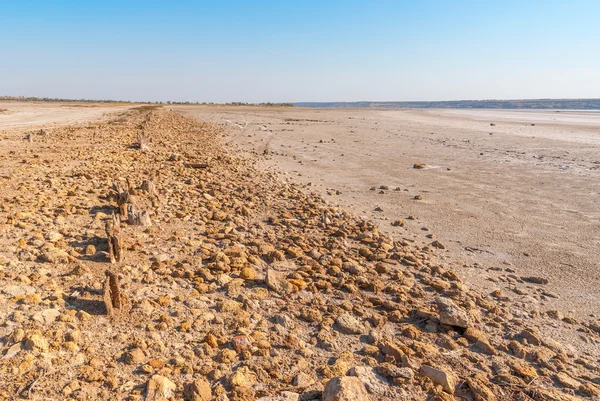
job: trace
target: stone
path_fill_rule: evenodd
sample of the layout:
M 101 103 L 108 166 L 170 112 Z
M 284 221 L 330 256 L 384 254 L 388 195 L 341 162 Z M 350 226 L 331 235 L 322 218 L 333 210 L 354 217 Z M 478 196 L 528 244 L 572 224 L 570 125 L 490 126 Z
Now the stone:
M 38 312 L 33 315 L 32 320 L 44 325 L 49 325 L 55 322 L 58 317 L 61 314 L 59 310 L 55 309 L 47 309 L 42 311 Z
M 22 345 L 19 341 L 19 343 L 14 344 L 10 347 L 8 349 L 2 357 L 2 359 L 9 359 L 13 357 L 19 353 L 22 349 Z
M 581 385 L 581 383 L 574 379 L 570 376 L 564 372 L 560 372 L 555 375 L 555 377 L 560 384 L 565 387 L 572 389 L 578 389 Z
M 45 352 L 49 350 L 49 344 L 47 339 L 38 331 L 35 331 L 28 334 L 25 339 L 25 349 L 30 350 Z
M 440 323 L 442 324 L 464 328 L 467 328 L 469 325 L 469 318 L 467 313 L 456 305 L 454 302 L 446 298 L 439 297 L 436 299 L 436 303 L 439 309 Z
M 133 348 L 125 354 L 125 363 L 129 365 L 137 365 L 144 362 L 146 358 L 145 354 L 144 353 L 141 349 L 137 348 Z
M 275 270 L 270 268 L 267 272 L 266 277 L 266 283 L 268 288 L 282 294 L 286 294 L 292 291 L 293 287 L 287 280 L 287 273 Z
M 364 325 L 356 318 L 349 314 L 342 314 L 336 318 L 335 322 L 339 331 L 346 334 L 361 334 L 366 331 Z
M 293 379 L 292 384 L 297 387 L 301 388 L 305 388 L 311 386 L 315 381 L 311 376 L 303 372 L 299 372 Z
M 12 297 L 19 295 L 25 295 L 35 293 L 35 289 L 31 286 L 27 285 L 17 285 L 11 284 L 4 287 L 3 287 L 1 292 L 7 295 L 7 296 Z
M 383 376 L 391 379 L 395 379 L 399 378 L 408 380 L 413 379 L 414 373 L 411 368 L 405 367 L 399 367 L 393 364 L 387 363 L 383 363 L 376 368 L 376 371 Z
M 323 393 L 322 400 L 325 401 L 368 401 L 371 399 L 361 379 L 355 376 L 344 376 L 340 377 L 334 377 L 326 383 Z
M 199 377 L 194 380 L 185 384 L 184 387 L 184 401 L 210 401 L 212 398 L 212 392 L 211 387 L 209 381 L 203 377 Z
M 405 356 L 405 354 L 400 347 L 396 344 L 390 341 L 385 341 L 380 344 L 380 348 L 381 350 L 384 354 L 392 356 L 396 361 L 398 364 Z
M 239 277 L 245 280 L 255 280 L 257 277 L 257 273 L 255 269 L 251 267 L 244 267 L 240 272 Z
M 356 366 L 351 369 L 348 373 L 349 376 L 355 376 L 359 378 L 362 382 L 369 393 L 375 395 L 382 395 L 387 393 L 390 384 L 387 378 L 378 373 L 376 368 L 365 366 Z
M 287 391 L 283 391 L 278 395 L 258 398 L 256 401 L 299 401 L 300 399 L 300 394 L 298 394 L 294 392 Z
M 581 392 L 589 397 L 600 397 L 600 387 L 595 385 L 591 383 L 584 383 L 579 387 L 579 391 L 581 391 Z
M 478 377 L 472 377 L 467 379 L 467 383 L 474 397 L 475 401 L 495 401 L 496 399 L 494 394 L 487 385 L 488 381 Z
M 170 398 L 176 389 L 176 384 L 169 379 L 163 376 L 156 374 L 151 377 L 147 384 L 147 389 L 146 400 L 151 401 L 161 401 Z
M 244 335 L 234 336 L 231 342 L 234 349 L 238 352 L 239 352 L 250 349 L 251 345 L 251 343 L 248 337 Z
M 250 387 L 256 383 L 256 374 L 249 369 L 248 367 L 244 366 L 235 371 L 229 378 L 229 383 L 232 388 L 237 386 L 244 387 Z
M 433 382 L 437 384 L 441 385 L 444 391 L 450 394 L 454 394 L 455 389 L 456 385 L 456 379 L 453 373 L 448 370 L 444 370 L 435 368 L 428 365 L 423 364 L 419 372 L 420 375 L 429 378 Z
M 89 256 L 92 256 L 96 254 L 96 249 L 94 245 L 92 244 L 88 244 L 85 248 L 85 254 Z

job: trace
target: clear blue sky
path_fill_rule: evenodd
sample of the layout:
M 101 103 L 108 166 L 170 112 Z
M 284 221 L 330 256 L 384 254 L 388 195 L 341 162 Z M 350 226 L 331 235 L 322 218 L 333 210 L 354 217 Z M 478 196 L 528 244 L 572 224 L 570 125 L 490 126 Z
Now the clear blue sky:
M 205 101 L 211 102 L 406 100 L 436 100 L 501 98 L 600 97 L 600 0 L 444 1 L 440 0 L 290 1 L 10 1 L 0 0 L 0 95 L 15 95 L 103 99 Z

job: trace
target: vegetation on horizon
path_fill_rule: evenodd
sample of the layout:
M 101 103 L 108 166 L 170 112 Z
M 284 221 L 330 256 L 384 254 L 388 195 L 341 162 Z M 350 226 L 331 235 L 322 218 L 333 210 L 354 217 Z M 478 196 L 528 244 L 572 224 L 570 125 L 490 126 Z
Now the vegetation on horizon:
M 281 107 L 293 107 L 294 103 L 276 103 L 268 102 L 258 103 L 236 102 L 225 103 L 178 101 L 157 101 L 139 102 L 123 100 L 99 99 L 69 99 L 59 98 L 37 97 L 13 96 L 0 96 L 0 101 L 42 102 L 77 103 L 114 103 L 137 104 L 177 105 L 199 105 L 250 106 Z

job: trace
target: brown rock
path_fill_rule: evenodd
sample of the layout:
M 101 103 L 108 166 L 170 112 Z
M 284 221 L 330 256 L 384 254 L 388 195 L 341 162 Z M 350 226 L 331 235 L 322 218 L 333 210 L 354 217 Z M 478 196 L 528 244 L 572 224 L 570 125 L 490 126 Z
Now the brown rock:
M 151 401 L 160 401 L 165 399 L 169 399 L 173 393 L 176 389 L 176 385 L 172 381 L 165 377 L 160 375 L 155 375 L 147 382 L 147 389 L 146 400 Z
M 439 297 L 436 299 L 436 303 L 439 309 L 440 319 L 440 323 L 443 324 L 465 328 L 469 327 L 469 318 L 466 312 L 460 308 L 451 300 L 446 298 Z
M 356 318 L 349 314 L 342 314 L 336 318 L 335 323 L 337 324 L 337 328 L 343 333 L 348 334 L 361 334 L 365 332 L 365 328 L 363 324 Z
M 328 381 L 324 388 L 322 400 L 325 401 L 369 401 L 370 398 L 364 385 L 360 378 L 353 376 L 344 376 L 342 377 L 335 377 Z
M 495 401 L 496 399 L 494 394 L 488 387 L 485 381 L 477 377 L 472 377 L 468 379 L 467 378 L 467 382 L 475 400 L 478 401 Z
M 193 381 L 186 383 L 184 387 L 184 399 L 187 401 L 210 401 L 212 398 L 212 392 L 211 387 L 209 382 L 206 378 L 202 377 L 198 377 Z
M 453 395 L 456 385 L 456 379 L 454 375 L 451 371 L 438 369 L 432 367 L 427 365 L 422 365 L 419 374 L 430 379 L 435 383 L 441 385 L 445 392 Z
M 293 289 L 292 285 L 288 282 L 286 276 L 288 275 L 284 272 L 278 271 L 272 269 L 268 269 L 266 276 L 266 283 L 269 288 L 279 293 L 285 294 L 290 293 Z
M 137 348 L 133 348 L 132 350 L 128 351 L 125 355 L 125 363 L 129 365 L 136 365 L 144 362 L 144 361 L 146 357 L 144 353 L 141 349 Z

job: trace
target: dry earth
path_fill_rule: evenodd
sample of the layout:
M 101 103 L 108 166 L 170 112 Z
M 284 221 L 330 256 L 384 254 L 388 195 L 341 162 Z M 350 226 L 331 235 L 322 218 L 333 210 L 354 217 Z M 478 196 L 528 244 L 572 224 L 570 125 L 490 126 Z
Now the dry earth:
M 126 110 L 132 106 L 86 103 L 82 104 L 65 103 L 19 102 L 8 101 L 10 102 L 0 102 L 0 129 L 23 127 L 43 127 L 47 129 L 53 126 L 77 123 L 88 121 L 92 119 L 96 120 L 106 113 Z
M 481 292 L 466 285 L 454 271 L 459 267 L 451 248 L 412 239 L 412 221 L 406 223 L 407 230 L 387 235 L 369 220 L 327 203 L 307 185 L 280 180 L 279 175 L 263 171 L 263 149 L 256 155 L 235 151 L 224 143 L 227 131 L 222 127 L 184 117 L 173 111 L 138 108 L 94 122 L 32 130 L 31 126 L 14 126 L 0 130 L 0 322 L 0 396 L 7 399 L 250 400 L 478 400 L 568 400 L 600 396 L 600 365 L 596 353 L 600 339 L 600 324 L 596 318 L 576 318 L 540 308 L 552 298 L 544 284 L 526 284 L 513 262 L 514 287 L 523 287 L 532 301 L 507 297 L 505 291 Z M 388 176 L 371 178 L 391 188 L 379 196 L 363 189 L 366 196 L 393 197 L 405 215 L 411 205 L 426 205 L 435 192 L 409 186 Z M 440 168 L 410 169 L 400 160 L 397 168 L 409 175 L 432 174 Z M 107 233 L 124 255 L 111 265 Z M 543 333 L 550 324 L 557 332 L 578 333 L 567 341 Z M 336 136 L 305 145 L 335 149 Z M 274 132 L 265 138 L 270 154 L 280 153 Z M 235 111 L 202 109 L 208 119 Z M 424 153 L 415 153 L 415 161 L 434 166 Z M 119 277 L 119 284 L 107 279 L 106 270 Z M 244 133 L 259 136 L 271 128 Z M 423 201 L 409 199 L 422 192 Z
M 345 110 L 242 108 L 187 108 L 183 112 L 226 126 L 233 142 L 259 155 L 268 147 L 269 155 L 260 163 L 267 168 L 286 173 L 295 181 L 310 183 L 333 204 L 337 204 L 380 223 L 381 229 L 398 238 L 409 238 L 421 243 L 441 242 L 447 250 L 445 257 L 461 265 L 457 271 L 467 284 L 485 292 L 501 289 L 511 300 L 536 305 L 542 312 L 555 309 L 578 318 L 598 317 L 597 306 L 600 302 L 600 152 L 600 113 L 584 112 L 465 110 L 413 110 L 391 111 L 351 109 Z M 539 277 L 549 281 L 544 287 L 518 279 L 531 276 Z M 398 220 L 404 221 L 403 227 L 392 227 L 391 223 Z M 415 163 L 425 164 L 425 169 L 413 169 Z

